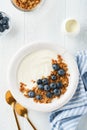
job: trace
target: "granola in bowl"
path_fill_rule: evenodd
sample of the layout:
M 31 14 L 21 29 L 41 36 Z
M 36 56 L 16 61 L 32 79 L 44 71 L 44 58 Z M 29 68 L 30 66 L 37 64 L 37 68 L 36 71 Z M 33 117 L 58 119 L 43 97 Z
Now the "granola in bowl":
M 40 4 L 42 0 L 11 0 L 12 2 L 15 6 L 16 7 L 21 10 L 26 11 L 30 11 L 34 9 Z

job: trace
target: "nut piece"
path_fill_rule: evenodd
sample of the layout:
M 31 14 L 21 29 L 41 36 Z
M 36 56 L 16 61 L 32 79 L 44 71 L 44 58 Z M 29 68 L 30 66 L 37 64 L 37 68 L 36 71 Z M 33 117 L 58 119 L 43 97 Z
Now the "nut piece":
M 28 1 L 26 0 L 21 0 L 22 3 L 26 3 Z

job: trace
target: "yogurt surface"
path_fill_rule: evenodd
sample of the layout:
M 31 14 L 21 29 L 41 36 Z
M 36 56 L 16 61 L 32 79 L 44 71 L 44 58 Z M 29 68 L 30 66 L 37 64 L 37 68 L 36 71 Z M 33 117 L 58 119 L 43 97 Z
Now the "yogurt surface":
M 35 85 L 34 84 L 31 80 L 37 81 L 36 80 L 38 79 L 43 77 L 41 76 L 43 76 L 47 77 L 50 73 L 52 69 L 52 64 L 51 60 L 54 59 L 56 60 L 57 58 L 57 53 L 56 51 L 48 50 L 43 50 L 45 49 L 42 50 L 33 52 L 25 57 L 21 62 L 19 66 L 18 73 L 18 83 L 22 82 L 26 84 L 27 84 L 28 89 L 29 88 L 31 88 Z

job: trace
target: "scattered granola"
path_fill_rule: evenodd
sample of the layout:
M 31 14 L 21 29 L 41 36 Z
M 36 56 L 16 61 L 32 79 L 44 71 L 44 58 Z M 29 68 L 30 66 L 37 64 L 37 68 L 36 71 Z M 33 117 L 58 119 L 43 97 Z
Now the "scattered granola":
M 42 79 L 39 79 L 36 81 L 31 80 L 33 81 L 31 82 L 35 83 L 35 82 L 38 84 L 31 89 L 27 88 L 27 85 L 21 82 L 20 85 L 20 90 L 24 95 L 25 96 L 28 98 L 33 98 L 36 103 L 38 102 L 41 103 L 51 103 L 54 98 L 60 98 L 60 96 L 66 92 L 69 82 L 69 77 L 67 64 L 65 63 L 64 62 L 61 56 L 59 55 L 58 54 L 57 60 L 52 59 L 52 66 L 53 70 L 51 71 L 49 76 L 47 77 L 42 76 Z

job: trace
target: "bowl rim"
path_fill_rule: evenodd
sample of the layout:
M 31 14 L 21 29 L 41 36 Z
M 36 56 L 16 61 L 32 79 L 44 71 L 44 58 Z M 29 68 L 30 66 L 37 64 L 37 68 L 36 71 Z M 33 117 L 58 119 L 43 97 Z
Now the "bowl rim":
M 35 43 L 35 42 L 30 45 L 29 44 L 25 46 L 24 46 L 16 52 L 13 58 L 12 58 L 8 68 L 7 75 L 7 79 L 8 85 L 13 95 L 17 100 L 20 103 L 29 109 L 36 110 L 36 111 L 49 112 L 53 111 L 62 107 L 71 99 L 75 92 L 78 84 L 79 77 L 79 73 L 77 65 L 74 59 L 73 60 L 73 56 L 67 52 L 64 48 L 59 47 L 57 44 L 43 42 Z M 62 55 L 70 56 L 72 63 L 74 66 L 75 74 L 74 72 L 75 76 L 73 77 L 74 79 L 72 80 L 75 80 L 74 87 L 72 87 L 72 91 L 69 90 L 70 92 L 68 97 L 67 95 L 65 99 L 62 103 L 58 104 L 53 103 L 43 104 L 42 105 L 40 104 L 35 103 L 37 104 L 34 103 L 33 105 L 33 102 L 31 102 L 28 104 L 27 105 L 23 95 L 19 94 L 19 93 L 18 89 L 16 92 L 15 89 L 15 85 L 18 85 L 15 83 L 16 79 L 15 81 L 16 75 L 15 77 L 13 76 L 14 74 L 15 73 L 17 73 L 18 66 L 22 59 L 28 54 L 34 52 L 32 51 L 36 51 L 33 49 L 38 49 L 38 47 L 41 47 L 42 48 L 47 46 L 47 49 L 50 49 L 55 46 L 56 49 L 56 45 L 57 45 L 60 51 L 61 54 L 62 52 Z M 15 69 L 13 71 L 13 67 L 14 68 L 16 67 L 16 72 L 12 73 Z M 31 49 L 31 52 L 28 51 Z M 20 57 L 20 61 L 19 59 Z M 67 91 L 66 93 L 68 93 Z M 20 95 L 17 95 L 18 94 Z M 64 98 L 64 95 L 63 96 Z

